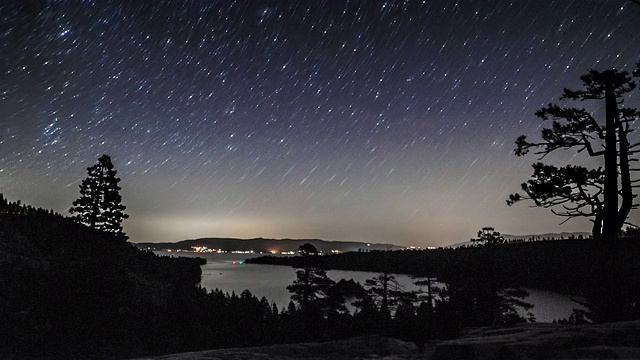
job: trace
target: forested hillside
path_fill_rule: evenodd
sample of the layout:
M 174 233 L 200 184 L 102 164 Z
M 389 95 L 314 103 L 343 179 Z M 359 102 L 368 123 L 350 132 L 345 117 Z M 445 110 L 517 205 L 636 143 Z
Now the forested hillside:
M 420 277 L 430 277 L 447 279 L 461 277 L 482 279 L 497 277 L 503 282 L 516 286 L 524 286 L 575 294 L 588 292 L 612 275 L 617 276 L 630 288 L 640 288 L 640 279 L 635 275 L 640 273 L 640 241 L 635 237 L 619 238 L 616 242 L 597 241 L 592 239 L 521 242 L 500 245 L 456 248 L 444 248 L 428 250 L 376 251 L 365 253 L 355 252 L 321 257 L 325 268 L 332 269 L 409 274 Z M 246 260 L 247 263 L 292 265 L 301 260 L 295 258 L 275 257 L 268 256 Z
M 189 332 L 176 330 L 190 325 L 179 309 L 191 307 L 184 299 L 195 298 L 201 273 L 201 259 L 158 257 L 152 253 L 139 250 L 130 244 L 105 233 L 99 232 L 60 216 L 44 215 L 20 215 L 0 214 L 0 334 L 0 358 L 102 358 L 128 354 L 163 353 L 186 341 L 180 337 L 190 336 Z

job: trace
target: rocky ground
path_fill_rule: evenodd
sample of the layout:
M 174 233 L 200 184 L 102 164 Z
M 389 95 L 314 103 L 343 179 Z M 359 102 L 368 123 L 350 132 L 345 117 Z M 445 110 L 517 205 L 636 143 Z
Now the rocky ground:
M 324 359 L 334 360 L 351 359 L 432 359 L 436 360 L 463 359 L 475 360 L 494 359 L 514 360 L 535 359 L 640 359 L 640 321 L 595 325 L 524 324 L 508 328 L 484 328 L 471 330 L 460 339 L 433 343 L 421 351 L 412 343 L 408 343 L 393 339 L 371 336 L 325 343 L 309 343 L 238 349 L 228 349 L 186 353 L 139 359 L 137 360 L 284 360 L 305 359 L 309 360 Z
M 433 359 L 614 359 L 640 359 L 640 321 L 604 324 L 596 325 L 568 325 L 541 323 L 537 324 L 523 324 L 511 328 L 501 329 L 484 328 L 472 330 L 460 339 L 438 343 L 434 346 Z

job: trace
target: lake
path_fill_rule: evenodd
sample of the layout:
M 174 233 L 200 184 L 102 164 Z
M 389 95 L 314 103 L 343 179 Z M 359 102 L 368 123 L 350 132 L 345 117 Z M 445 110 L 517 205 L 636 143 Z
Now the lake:
M 201 285 L 207 289 L 212 290 L 216 288 L 229 293 L 233 291 L 238 294 L 247 289 L 258 298 L 266 297 L 270 302 L 275 302 L 280 309 L 287 306 L 290 300 L 290 294 L 286 289 L 296 278 L 295 269 L 287 266 L 248 264 L 240 263 L 247 258 L 261 256 L 256 254 L 228 254 L 183 252 L 177 253 L 173 252 L 155 251 L 157 255 L 170 256 L 201 257 L 207 259 L 207 264 L 202 267 L 202 276 Z M 556 319 L 568 317 L 574 308 L 583 308 L 571 300 L 569 296 L 552 292 L 526 288 L 530 295 L 525 301 L 534 304 L 532 311 L 538 322 L 550 322 Z M 327 271 L 327 275 L 336 282 L 342 279 L 352 279 L 362 284 L 366 280 L 378 275 L 377 273 L 334 270 Z M 412 280 L 408 275 L 394 275 L 399 283 L 407 290 L 417 289 Z

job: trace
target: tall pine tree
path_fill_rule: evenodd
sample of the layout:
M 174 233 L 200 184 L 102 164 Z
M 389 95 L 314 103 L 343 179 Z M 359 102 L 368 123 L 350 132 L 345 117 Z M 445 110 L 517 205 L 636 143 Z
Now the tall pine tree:
M 615 239 L 625 224 L 631 210 L 636 208 L 634 189 L 638 187 L 638 181 L 631 174 L 639 169 L 631 167 L 631 162 L 637 161 L 636 156 L 640 143 L 631 143 L 632 122 L 640 118 L 640 111 L 635 108 L 622 107 L 626 95 L 637 87 L 628 72 L 613 69 L 602 71 L 591 70 L 581 77 L 583 88 L 576 91 L 565 89 L 561 100 L 586 101 L 596 101 L 604 104 L 604 122 L 598 122 L 595 116 L 585 108 L 569 107 L 551 104 L 535 113 L 544 121 L 552 121 L 551 126 L 541 130 L 541 141 L 529 142 L 524 134 L 516 140 L 516 156 L 523 156 L 533 149 L 542 158 L 557 150 L 573 149 L 579 153 L 586 152 L 590 157 L 601 160 L 604 167 L 596 169 L 570 165 L 559 167 L 538 162 L 533 165 L 534 171 L 532 179 L 522 185 L 523 194 L 512 194 L 506 202 L 510 205 L 523 199 L 532 199 L 536 206 L 551 208 L 554 214 L 570 219 L 576 217 L 587 217 L 594 223 L 592 230 L 594 238 Z
M 121 187 L 118 184 L 120 180 L 116 175 L 116 171 L 110 157 L 106 155 L 102 155 L 96 164 L 88 168 L 88 177 L 83 180 L 80 186 L 80 197 L 73 202 L 73 207 L 69 210 L 75 220 L 92 228 L 111 233 L 125 240 L 128 239 L 122 228 L 122 221 L 129 216 L 123 212 L 126 208 L 122 203 L 122 198 L 120 194 Z

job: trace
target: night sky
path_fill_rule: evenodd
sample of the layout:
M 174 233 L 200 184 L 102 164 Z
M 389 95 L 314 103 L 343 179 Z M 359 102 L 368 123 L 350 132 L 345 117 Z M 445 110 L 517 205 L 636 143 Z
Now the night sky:
M 587 220 L 573 220 L 559 227 L 561 219 L 523 202 L 508 208 L 505 199 L 530 177 L 535 156 L 514 157 L 515 139 L 523 133 L 536 139 L 542 122 L 533 115 L 538 108 L 558 99 L 564 87 L 577 87 L 580 76 L 591 68 L 633 70 L 640 59 L 640 6 L 625 0 L 570 0 L 280 1 L 5 1 L 0 1 L 0 190 L 7 198 L 67 214 L 87 170 L 103 153 L 111 156 L 121 178 L 123 201 L 131 217 L 123 224 L 132 241 L 174 241 L 199 237 L 284 237 L 395 243 L 400 245 L 435 246 L 466 241 L 485 225 L 504 233 L 517 234 L 591 230 Z M 548 159 L 558 165 L 584 160 L 569 154 Z M 624 104 L 637 104 L 637 94 Z

